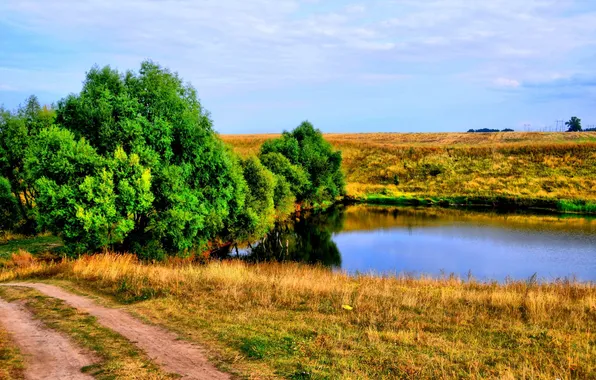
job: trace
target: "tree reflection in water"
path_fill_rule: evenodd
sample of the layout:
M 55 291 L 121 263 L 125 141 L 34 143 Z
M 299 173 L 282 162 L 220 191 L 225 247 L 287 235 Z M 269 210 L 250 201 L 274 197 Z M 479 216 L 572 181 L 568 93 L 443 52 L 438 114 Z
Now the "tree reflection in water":
M 311 212 L 303 213 L 288 221 L 277 223 L 274 229 L 262 240 L 250 246 L 241 257 L 250 262 L 284 261 L 292 261 L 313 264 L 319 264 L 329 267 L 341 267 L 341 255 L 338 248 L 332 238 L 332 234 L 341 231 L 345 220 L 344 207 L 338 206 L 323 212 Z

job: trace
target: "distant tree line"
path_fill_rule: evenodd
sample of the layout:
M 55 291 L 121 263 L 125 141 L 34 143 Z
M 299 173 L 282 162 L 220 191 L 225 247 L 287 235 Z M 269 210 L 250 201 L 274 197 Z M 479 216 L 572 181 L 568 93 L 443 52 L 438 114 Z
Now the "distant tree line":
M 479 129 L 473 130 L 475 129 L 470 129 L 466 132 L 471 133 L 488 133 L 507 132 L 514 132 L 514 130 L 512 129 L 507 128 L 502 130 L 497 129 L 481 128 L 483 129 Z
M 67 96 L 52 107 L 42 107 L 34 95 L 15 111 L 0 108 L 0 228 L 29 233 L 47 230 L 63 238 L 67 252 L 73 255 L 110 249 L 137 253 L 144 258 L 161 258 L 169 254 L 185 256 L 208 248 L 215 243 L 262 237 L 272 228 L 275 220 L 291 213 L 296 202 L 306 206 L 314 206 L 331 202 L 344 193 L 344 178 L 340 169 L 342 158 L 309 122 L 304 122 L 294 130 L 264 144 L 257 157 L 239 158 L 214 132 L 210 115 L 202 106 L 193 87 L 184 83 L 178 75 L 150 61 L 142 62 L 140 71 L 121 73 L 109 67 L 91 69 L 87 74 L 81 92 Z

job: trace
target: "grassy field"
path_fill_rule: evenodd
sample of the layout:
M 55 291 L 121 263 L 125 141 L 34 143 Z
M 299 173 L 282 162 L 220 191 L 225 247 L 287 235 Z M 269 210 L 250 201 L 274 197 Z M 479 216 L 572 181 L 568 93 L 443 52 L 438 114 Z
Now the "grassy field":
M 561 211 L 582 212 L 596 212 L 596 133 L 433 133 L 405 134 L 389 133 L 325 134 L 326 139 L 343 153 L 343 168 L 348 182 L 347 191 L 349 196 L 383 204 L 421 204 L 436 203 L 497 205 L 519 207 L 555 208 Z M 243 156 L 257 153 L 262 143 L 277 135 L 225 135 L 221 137 Z
M 39 278 L 54 281 L 82 292 L 100 295 L 108 302 L 118 303 L 142 318 L 166 327 L 205 345 L 236 372 L 248 378 L 332 379 L 433 378 L 464 378 L 547 379 L 594 378 L 596 374 L 596 288 L 595 284 L 567 282 L 541 283 L 534 279 L 503 284 L 479 282 L 454 278 L 432 279 L 427 278 L 351 276 L 320 268 L 289 264 L 250 265 L 239 262 L 215 262 L 201 266 L 178 260 L 160 264 L 141 264 L 132 256 L 99 255 L 59 264 L 50 264 L 32 261 L 0 271 L 0 280 Z

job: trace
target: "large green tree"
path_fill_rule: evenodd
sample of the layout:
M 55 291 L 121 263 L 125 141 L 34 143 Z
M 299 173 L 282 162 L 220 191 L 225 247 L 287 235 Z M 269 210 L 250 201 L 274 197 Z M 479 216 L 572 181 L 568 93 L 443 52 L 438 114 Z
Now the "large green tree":
M 264 164 L 276 174 L 287 177 L 298 202 L 319 203 L 327 201 L 332 201 L 337 197 L 345 193 L 345 182 L 341 167 L 342 157 L 340 151 L 335 151 L 332 147 L 323 137 L 322 133 L 309 122 L 305 121 L 291 132 L 284 131 L 280 138 L 266 141 L 262 146 L 260 154 Z M 280 156 L 284 156 L 286 160 L 281 159 Z
M 28 146 L 43 128 L 47 128 L 53 124 L 56 113 L 50 108 L 41 106 L 36 96 L 30 96 L 15 112 L 0 109 L 0 177 L 4 177 L 8 182 L 18 210 L 18 222 L 13 227 L 17 227 L 21 232 L 34 233 L 36 227 L 33 210 L 35 194 L 32 184 L 27 178 L 25 170 L 25 156 Z
M 71 95 L 58 103 L 56 124 L 60 127 L 45 130 L 29 151 L 28 166 L 39 196 L 39 215 L 43 226 L 64 237 L 68 247 L 77 252 L 92 251 L 109 248 L 135 251 L 147 257 L 159 257 L 166 253 L 186 254 L 203 247 L 223 229 L 232 207 L 243 208 L 247 186 L 237 162 L 214 132 L 209 114 L 203 109 L 192 86 L 185 84 L 178 75 L 152 62 L 143 62 L 139 71 L 122 73 L 108 67 L 90 69 L 80 94 Z

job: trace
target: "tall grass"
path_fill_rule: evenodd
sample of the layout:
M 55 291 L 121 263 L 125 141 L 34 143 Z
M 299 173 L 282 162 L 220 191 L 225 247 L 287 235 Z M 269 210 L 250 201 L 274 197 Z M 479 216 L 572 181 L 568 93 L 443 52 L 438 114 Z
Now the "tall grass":
M 2 273 L 2 279 L 52 275 L 119 298 L 127 302 L 144 301 L 132 304 L 133 310 L 188 335 L 218 342 L 250 362 L 264 363 L 276 374 L 288 377 L 342 378 L 442 378 L 465 377 L 538 378 L 587 378 L 596 376 L 596 347 L 593 334 L 596 327 L 596 285 L 563 279 L 552 282 L 541 282 L 533 278 L 526 281 L 511 281 L 503 284 L 478 282 L 451 277 L 436 279 L 426 277 L 351 275 L 298 264 L 266 264 L 252 265 L 240 262 L 214 262 L 200 266 L 185 262 L 162 264 L 142 264 L 134 256 L 107 254 L 84 258 L 53 266 L 32 264 L 32 268 L 16 268 Z

